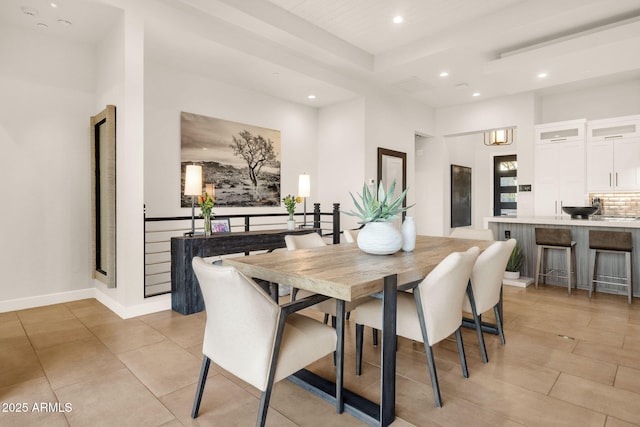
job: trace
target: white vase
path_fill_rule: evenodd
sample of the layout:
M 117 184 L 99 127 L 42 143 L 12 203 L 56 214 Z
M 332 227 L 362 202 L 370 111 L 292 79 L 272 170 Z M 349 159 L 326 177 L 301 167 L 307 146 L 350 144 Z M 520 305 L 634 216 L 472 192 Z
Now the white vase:
M 511 280 L 519 279 L 520 277 L 520 273 L 519 271 L 515 272 L 505 271 L 504 274 L 504 278 L 507 279 L 513 279 Z
M 360 249 L 366 253 L 378 255 L 386 255 L 396 253 L 402 246 L 403 241 L 401 232 L 390 222 L 371 222 L 366 224 L 362 230 L 358 233 L 357 242 Z
M 415 223 L 413 217 L 406 216 L 402 226 L 401 232 L 403 241 L 402 250 L 406 252 L 410 252 L 414 250 L 415 246 L 416 238 L 416 228 Z
M 294 230 L 295 228 L 295 220 L 291 219 L 287 220 L 287 229 L 290 230 Z

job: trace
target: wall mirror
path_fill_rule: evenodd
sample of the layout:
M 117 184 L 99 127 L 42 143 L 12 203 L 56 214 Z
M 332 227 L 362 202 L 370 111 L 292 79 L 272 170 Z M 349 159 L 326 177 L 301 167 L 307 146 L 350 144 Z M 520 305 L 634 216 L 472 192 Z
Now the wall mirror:
M 386 190 L 395 179 L 396 185 L 394 195 L 395 198 L 403 192 L 406 188 L 406 153 L 378 147 L 377 174 L 377 179 L 378 183 L 382 181 Z M 401 220 L 405 220 L 406 212 L 403 212 Z M 403 207 L 406 207 L 406 197 L 403 203 Z M 377 191 L 377 187 L 373 189 Z
M 92 208 L 93 277 L 105 283 L 107 287 L 116 287 L 116 156 L 116 110 L 114 105 L 108 105 L 106 109 L 91 118 L 91 122 Z

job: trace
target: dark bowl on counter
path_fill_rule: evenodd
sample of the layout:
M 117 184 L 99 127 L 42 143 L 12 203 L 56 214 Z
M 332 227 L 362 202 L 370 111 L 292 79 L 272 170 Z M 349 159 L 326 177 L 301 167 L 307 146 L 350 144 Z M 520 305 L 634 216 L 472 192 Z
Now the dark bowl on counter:
M 564 212 L 570 215 L 572 219 L 589 219 L 589 215 L 593 214 L 597 211 L 597 207 L 588 206 L 582 207 L 571 207 L 563 206 L 562 208 Z

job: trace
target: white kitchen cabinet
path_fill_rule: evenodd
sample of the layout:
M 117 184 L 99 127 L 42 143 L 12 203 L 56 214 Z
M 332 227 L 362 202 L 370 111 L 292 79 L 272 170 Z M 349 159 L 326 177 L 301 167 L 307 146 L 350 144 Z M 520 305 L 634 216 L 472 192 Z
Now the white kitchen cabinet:
M 616 191 L 640 191 L 640 116 L 628 116 L 618 118 L 592 121 L 588 122 L 587 163 L 587 187 L 589 192 Z
M 588 190 L 592 192 L 611 191 L 640 191 L 640 137 L 588 142 L 587 150 Z
M 564 214 L 561 206 L 583 206 L 585 202 L 586 189 L 585 184 L 585 148 L 584 141 L 573 141 L 571 142 L 543 143 L 536 145 L 535 162 L 535 182 L 534 189 L 535 211 L 536 215 L 544 216 Z
M 536 143 L 541 144 L 578 141 L 584 142 L 585 138 L 585 131 L 586 119 L 578 119 L 576 120 L 564 121 L 560 122 L 548 123 L 535 126 L 536 138 Z

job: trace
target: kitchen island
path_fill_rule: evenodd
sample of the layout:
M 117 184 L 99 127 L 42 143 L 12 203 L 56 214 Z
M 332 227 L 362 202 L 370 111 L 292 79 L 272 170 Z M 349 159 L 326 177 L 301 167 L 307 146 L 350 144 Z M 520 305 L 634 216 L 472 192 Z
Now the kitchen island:
M 510 236 L 516 239 L 522 248 L 525 255 L 525 260 L 521 269 L 521 274 L 530 277 L 535 277 L 536 250 L 535 233 L 535 227 L 552 228 L 569 228 L 572 233 L 572 240 L 576 242 L 576 257 L 577 285 L 579 289 L 588 289 L 590 274 L 590 269 L 589 229 L 604 229 L 612 231 L 627 231 L 632 233 L 633 245 L 632 262 L 633 292 L 634 296 L 640 296 L 640 219 L 624 218 L 612 218 L 592 216 L 587 219 L 573 219 L 568 215 L 546 217 L 542 216 L 531 217 L 515 216 L 489 217 L 485 218 L 485 227 L 491 229 L 495 237 L 501 240 L 505 238 L 505 233 L 509 232 Z M 624 257 L 611 254 L 600 254 L 599 259 L 598 272 L 602 274 L 621 276 L 624 272 Z M 559 251 L 548 251 L 548 267 L 557 269 L 564 270 L 564 255 Z M 597 291 L 627 295 L 626 287 L 613 285 L 598 284 Z M 566 286 L 566 282 L 561 279 L 555 279 L 548 277 L 547 284 Z

